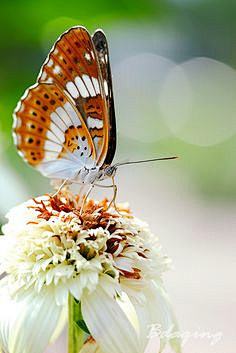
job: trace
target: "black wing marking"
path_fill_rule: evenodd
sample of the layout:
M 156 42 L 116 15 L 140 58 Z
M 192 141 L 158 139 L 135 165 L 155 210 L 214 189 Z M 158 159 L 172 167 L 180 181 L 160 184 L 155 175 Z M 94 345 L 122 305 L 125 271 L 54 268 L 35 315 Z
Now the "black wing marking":
M 112 79 L 110 66 L 108 46 L 107 42 L 106 37 L 102 30 L 98 29 L 95 32 L 92 38 L 97 54 L 99 61 L 100 66 L 103 79 L 106 81 L 107 85 L 106 98 L 109 111 L 109 128 L 108 149 L 107 154 L 105 159 L 103 165 L 110 165 L 112 162 L 115 154 L 116 148 L 116 126 L 115 111 L 113 95 L 112 84 Z

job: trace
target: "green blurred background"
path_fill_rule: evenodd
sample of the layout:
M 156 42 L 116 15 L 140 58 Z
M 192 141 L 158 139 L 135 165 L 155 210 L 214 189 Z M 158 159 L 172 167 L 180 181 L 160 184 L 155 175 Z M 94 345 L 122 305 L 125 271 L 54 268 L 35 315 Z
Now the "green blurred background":
M 120 200 L 128 200 L 135 211 L 149 222 L 160 236 L 165 248 L 174 259 L 176 270 L 167 280 L 182 326 L 186 330 L 223 331 L 223 339 L 213 348 L 207 340 L 193 339 L 189 341 L 185 351 L 198 352 L 233 352 L 233 314 L 230 309 L 235 300 L 233 278 L 229 270 L 235 266 L 234 240 L 236 201 L 235 164 L 236 130 L 236 2 L 228 0 L 152 0 L 48 1 L 8 0 L 0 3 L 0 159 L 1 163 L 0 184 L 0 220 L 4 223 L 4 215 L 11 206 L 28 198 L 50 190 L 49 182 L 22 161 L 13 145 L 11 136 L 12 112 L 25 89 L 34 83 L 40 68 L 52 44 L 63 31 L 73 25 L 82 24 L 92 32 L 98 27 L 103 28 L 109 41 L 118 127 L 118 144 L 116 161 L 128 160 L 170 155 L 180 155 L 180 160 L 140 166 L 122 167 L 117 176 Z

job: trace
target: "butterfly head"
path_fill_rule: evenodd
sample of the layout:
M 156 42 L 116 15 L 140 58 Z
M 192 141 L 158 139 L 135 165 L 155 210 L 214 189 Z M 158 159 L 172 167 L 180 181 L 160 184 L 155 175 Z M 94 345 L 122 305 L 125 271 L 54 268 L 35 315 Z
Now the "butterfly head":
M 114 177 L 117 169 L 117 165 L 112 165 L 114 166 L 106 166 L 103 168 L 99 168 L 98 166 L 90 168 L 88 168 L 84 167 L 79 173 L 79 178 L 82 183 L 89 184 L 93 184 L 97 182 L 97 181 L 101 181 L 108 178 Z
M 115 176 L 117 169 L 117 165 L 109 166 L 111 165 L 107 166 L 103 169 L 103 173 L 102 174 L 101 179 L 110 178 Z

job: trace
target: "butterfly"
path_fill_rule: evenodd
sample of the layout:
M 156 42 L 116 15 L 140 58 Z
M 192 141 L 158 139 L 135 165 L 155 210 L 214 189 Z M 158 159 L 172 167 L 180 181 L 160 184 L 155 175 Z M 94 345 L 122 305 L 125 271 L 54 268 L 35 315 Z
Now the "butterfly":
M 55 43 L 41 69 L 36 84 L 27 89 L 14 111 L 13 136 L 18 152 L 27 163 L 39 170 L 41 174 L 53 180 L 63 180 L 61 186 L 67 183 L 77 182 L 91 186 L 87 194 L 96 183 L 111 176 L 114 192 L 113 201 L 115 200 L 117 187 L 114 182 L 114 176 L 119 165 L 130 164 L 178 158 L 174 157 L 155 158 L 147 160 L 112 164 L 116 149 L 116 124 L 108 46 L 105 34 L 99 29 L 91 36 L 83 26 L 76 26 L 63 33 Z
M 103 31 L 99 29 L 91 36 L 83 26 L 76 26 L 63 33 L 55 43 L 41 69 L 36 84 L 27 89 L 14 110 L 13 135 L 18 152 L 26 162 L 37 169 L 43 175 L 51 179 L 70 181 L 79 181 L 85 184 L 92 184 L 98 181 L 114 175 L 117 167 L 111 165 L 116 151 L 116 125 L 111 73 L 107 40 Z

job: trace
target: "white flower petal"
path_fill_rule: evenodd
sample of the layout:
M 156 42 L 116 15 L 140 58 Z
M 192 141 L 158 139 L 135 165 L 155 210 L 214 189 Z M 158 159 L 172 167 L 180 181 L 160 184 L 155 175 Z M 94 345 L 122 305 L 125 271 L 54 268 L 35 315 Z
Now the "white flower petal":
M 161 298 L 162 297 L 166 304 L 168 308 L 168 312 L 169 326 L 170 327 L 172 328 L 170 337 L 169 341 L 171 346 L 174 350 L 176 353 L 180 353 L 181 351 L 181 340 L 178 334 L 179 333 L 179 329 L 176 317 L 173 309 L 168 295 L 164 288 L 159 285 L 156 282 L 156 287 L 157 287 L 160 293 Z
M 99 283 L 100 285 L 106 293 L 106 294 L 112 298 L 117 295 L 121 296 L 122 295 L 122 291 L 119 284 L 116 279 L 111 277 L 104 274 L 101 274 L 99 277 Z
M 129 272 L 133 272 L 134 263 L 133 259 L 127 258 L 128 257 L 123 257 L 119 256 L 121 257 L 117 257 L 115 260 L 116 267 L 122 270 L 128 271 Z
M 125 292 L 121 292 L 120 296 L 115 300 L 127 316 L 129 319 L 135 330 L 138 334 L 140 334 L 140 330 L 139 323 L 138 319 L 137 314 L 133 305 L 128 296 Z
M 57 325 L 50 339 L 49 343 L 54 343 L 60 335 L 62 332 L 68 320 L 68 304 L 62 306 L 62 308 L 61 313 L 59 319 L 57 323 Z
M 141 303 L 133 298 L 130 298 L 131 301 L 135 309 L 136 313 L 138 317 L 140 329 L 139 339 L 139 343 L 141 348 L 141 350 L 143 353 L 148 342 L 149 321 L 150 317 L 146 307 L 146 303 Z
M 68 289 L 72 295 L 72 296 L 78 300 L 80 300 L 82 293 L 83 288 L 81 287 L 78 279 L 77 278 L 73 278 L 69 280 L 68 280 L 66 284 L 66 285 Z
M 59 307 L 61 305 L 65 305 L 67 304 L 68 296 L 68 290 L 65 284 L 63 283 L 58 283 L 55 289 L 56 303 Z
M 38 294 L 30 290 L 22 292 L 17 298 L 12 299 L 9 295 L 6 288 L 2 288 L 0 295 L 0 345 L 5 353 L 42 353 L 46 347 L 58 324 L 58 321 L 63 307 L 55 304 L 54 294 L 52 290 L 46 290 Z
M 139 343 L 142 351 L 144 352 L 146 346 L 148 341 L 148 337 L 150 321 L 150 314 L 148 310 L 147 309 L 147 299 L 145 295 L 145 289 L 144 284 L 140 283 L 140 281 L 129 279 L 131 280 L 123 280 L 121 281 L 121 285 L 122 289 L 126 292 L 136 312 L 139 322 L 140 330 L 139 339 Z
M 8 223 L 2 227 L 2 230 L 4 234 L 8 234 L 13 233 L 13 234 L 20 231 L 25 228 L 25 226 L 28 222 L 37 221 L 37 214 L 31 206 L 35 206 L 35 202 L 31 199 L 21 204 L 14 207 L 7 213 L 5 217 L 9 220 L 9 223 Z M 35 199 L 39 202 L 41 201 L 45 201 L 49 198 L 46 196 L 42 196 Z
M 159 284 L 153 282 L 152 289 L 146 294 L 147 298 L 147 308 L 149 312 L 150 316 L 150 323 L 159 325 L 160 329 L 163 334 L 161 338 L 161 345 L 160 352 L 163 350 L 168 340 L 177 353 L 181 351 L 181 344 L 180 340 L 174 333 L 178 333 L 178 328 L 174 313 L 168 296 L 164 288 Z
M 140 303 L 145 303 L 146 301 L 145 290 L 148 285 L 148 282 L 144 280 L 139 279 L 139 280 L 123 278 L 120 281 L 121 288 L 127 293 L 130 298 L 133 298 Z
M 104 353 L 122 353 L 126 352 L 133 353 L 141 353 L 140 347 L 138 343 L 138 334 L 130 321 L 130 319 L 122 309 L 115 299 L 109 296 L 99 284 L 95 291 L 87 295 L 83 295 L 81 302 L 82 314 L 91 334 L 98 344 Z
M 164 334 L 160 337 L 160 352 L 164 349 L 165 345 L 169 341 L 173 349 L 178 353 L 181 351 L 180 346 L 180 339 L 173 334 L 178 332 L 178 325 L 167 293 L 161 285 L 152 281 L 144 287 L 140 281 L 129 279 L 131 280 L 121 280 L 121 288 L 127 293 L 135 309 L 139 319 L 140 329 L 140 343 L 143 348 L 146 347 L 152 324 L 157 328 L 156 332 L 157 336 L 162 333 Z M 142 296 L 139 295 L 141 291 Z

